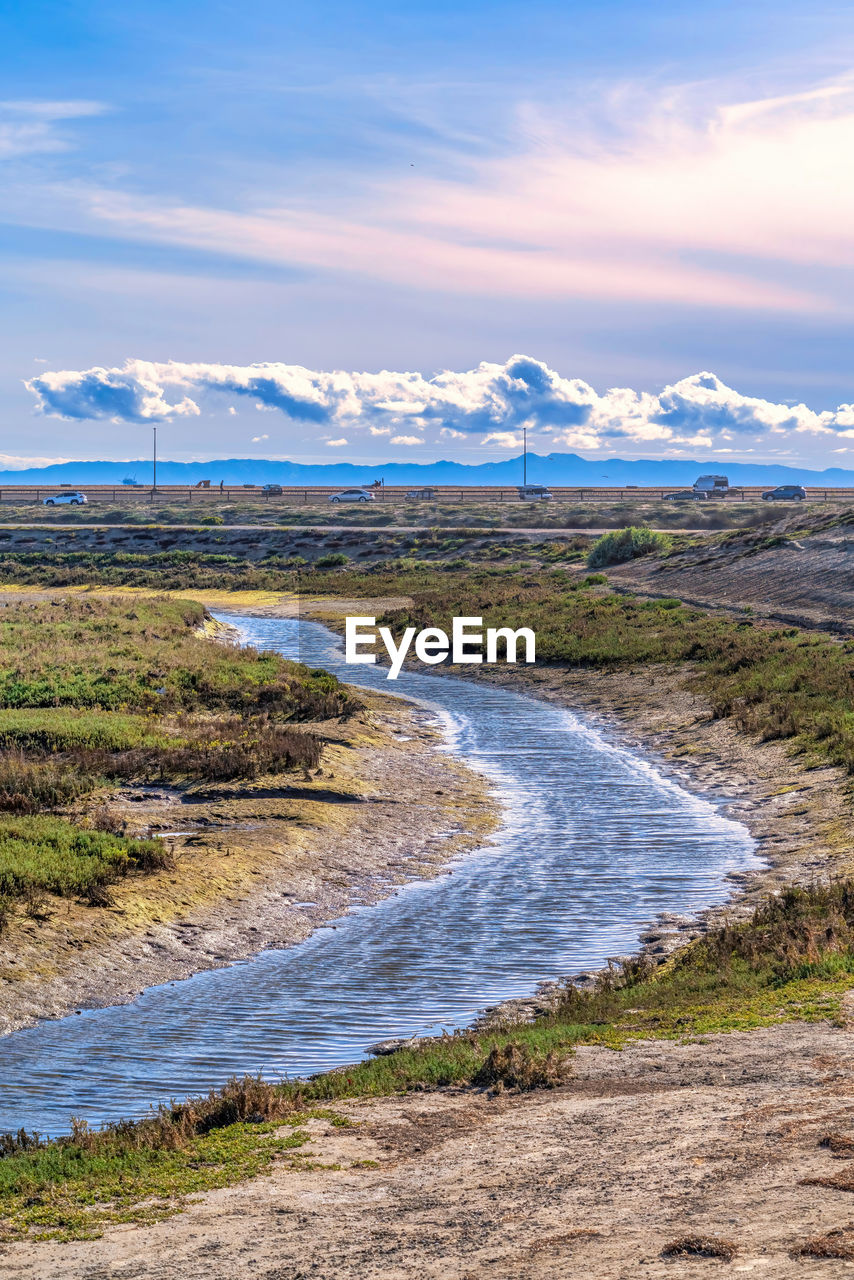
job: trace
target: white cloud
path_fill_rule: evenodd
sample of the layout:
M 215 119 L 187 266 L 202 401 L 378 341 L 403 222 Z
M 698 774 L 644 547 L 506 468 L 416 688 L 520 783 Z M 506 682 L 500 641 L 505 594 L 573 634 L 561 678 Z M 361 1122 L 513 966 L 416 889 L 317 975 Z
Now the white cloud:
M 484 437 L 482 443 L 485 445 L 494 444 L 502 448 L 513 449 L 522 447 L 523 443 L 523 437 L 510 432 L 491 432 Z M 461 437 L 463 433 L 456 433 L 454 434 Z
M 200 413 L 198 400 L 219 395 L 251 399 L 262 410 L 279 413 L 335 448 L 347 444 L 352 434 L 388 437 L 393 445 L 417 445 L 427 441 L 472 438 L 485 445 L 518 448 L 523 427 L 549 449 L 597 450 L 625 445 L 662 451 L 683 448 L 731 448 L 734 441 L 742 451 L 766 441 L 778 448 L 794 437 L 854 438 L 854 405 L 845 403 L 830 411 L 814 411 L 805 405 L 777 402 L 742 394 L 708 371 L 694 374 L 654 392 L 617 386 L 600 393 L 582 379 L 565 377 L 532 357 L 517 354 L 503 364 L 483 362 L 473 369 L 438 373 L 318 371 L 277 362 L 245 366 L 129 360 L 123 367 L 41 373 L 26 382 L 43 413 L 73 420 L 97 417 L 129 422 L 156 422 Z M 323 433 L 331 428 L 348 434 L 329 440 Z
M 251 443 L 257 443 L 270 439 L 269 434 L 262 434 L 251 438 Z
M 43 456 L 31 456 L 9 455 L 0 452 L 0 469 L 18 470 L 34 467 L 41 467 L 63 463 L 73 460 L 67 457 Z
M 60 122 L 100 114 L 106 109 L 104 104 L 87 100 L 61 101 L 20 100 L 0 102 L 0 160 L 33 153 L 63 151 L 69 149 L 70 143 L 57 127 Z

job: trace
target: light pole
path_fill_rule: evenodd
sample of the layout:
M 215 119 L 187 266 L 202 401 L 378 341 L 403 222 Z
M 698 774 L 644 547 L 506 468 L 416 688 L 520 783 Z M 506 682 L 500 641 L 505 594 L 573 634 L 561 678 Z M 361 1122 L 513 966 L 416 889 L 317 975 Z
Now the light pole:
M 157 428 L 155 424 L 153 427 L 153 478 L 152 493 L 156 493 L 156 486 L 157 452 Z
M 523 487 L 525 487 L 527 483 L 527 430 L 525 426 L 523 426 Z

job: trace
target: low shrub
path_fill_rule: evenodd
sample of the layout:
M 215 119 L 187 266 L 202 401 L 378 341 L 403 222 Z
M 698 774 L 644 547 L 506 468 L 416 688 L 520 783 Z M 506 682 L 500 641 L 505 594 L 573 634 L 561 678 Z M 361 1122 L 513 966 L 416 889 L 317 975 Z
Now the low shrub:
M 54 894 L 65 897 L 85 896 L 135 872 L 148 872 L 168 865 L 168 851 L 159 840 L 134 839 L 107 832 L 82 829 L 63 819 L 45 816 L 26 816 L 21 818 L 0 817 L 0 896 L 9 899 L 24 899 L 33 894 Z
M 315 562 L 315 567 L 319 569 L 329 569 L 346 566 L 349 562 L 349 556 L 342 552 L 331 552 L 321 555 Z
M 671 538 L 666 534 L 651 530 L 643 526 L 628 526 L 627 528 L 611 531 L 598 538 L 588 554 L 587 561 L 588 567 L 596 569 L 601 567 L 625 562 L 635 558 L 666 550 L 671 545 Z

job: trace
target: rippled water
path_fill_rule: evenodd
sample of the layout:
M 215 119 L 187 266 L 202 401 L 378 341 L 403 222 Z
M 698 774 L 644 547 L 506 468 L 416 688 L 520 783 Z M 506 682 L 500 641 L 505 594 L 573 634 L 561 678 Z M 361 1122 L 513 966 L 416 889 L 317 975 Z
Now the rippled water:
M 417 699 L 439 716 L 454 750 L 492 780 L 505 807 L 505 821 L 491 845 L 453 863 L 453 875 L 411 884 L 378 905 L 360 907 L 295 947 L 145 991 L 134 1003 L 40 1024 L 0 1040 L 0 1131 L 24 1126 L 47 1132 L 63 1130 L 71 1114 L 96 1122 L 142 1113 L 152 1101 L 208 1089 L 238 1072 L 262 1070 L 268 1078 L 307 1073 L 358 1059 L 373 1040 L 466 1025 L 485 1004 L 532 992 L 539 981 L 603 963 L 607 957 L 633 949 L 639 931 L 662 910 L 688 912 L 726 898 L 725 875 L 756 860 L 748 833 L 706 801 L 690 795 L 634 754 L 614 746 L 566 710 L 483 684 L 407 670 L 389 683 L 382 668 L 344 666 L 338 639 L 317 623 L 229 617 L 247 641 L 332 670 L 346 679 Z

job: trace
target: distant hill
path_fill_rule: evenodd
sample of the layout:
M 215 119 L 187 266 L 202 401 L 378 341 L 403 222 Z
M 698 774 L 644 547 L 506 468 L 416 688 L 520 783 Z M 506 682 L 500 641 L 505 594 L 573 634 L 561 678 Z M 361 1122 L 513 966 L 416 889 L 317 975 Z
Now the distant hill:
M 311 464 L 259 459 L 225 459 L 207 462 L 158 462 L 157 477 L 161 484 L 194 484 L 202 478 L 233 485 L 272 482 L 288 485 L 351 485 L 369 483 L 382 477 L 387 484 L 514 485 L 522 481 L 522 456 L 497 462 L 466 464 L 445 460 L 427 463 L 402 462 L 359 465 L 343 462 Z M 528 454 L 527 481 L 562 486 L 611 487 L 630 485 L 690 486 L 699 475 L 713 473 L 726 474 L 733 485 L 769 485 L 796 483 L 820 487 L 854 487 L 854 471 L 837 468 L 813 471 L 803 467 L 717 461 L 585 459 L 573 453 L 544 455 Z M 105 461 L 68 462 L 39 468 L 0 472 L 0 485 L 41 484 L 120 484 L 128 476 L 147 486 L 151 480 L 151 460 L 123 462 Z

